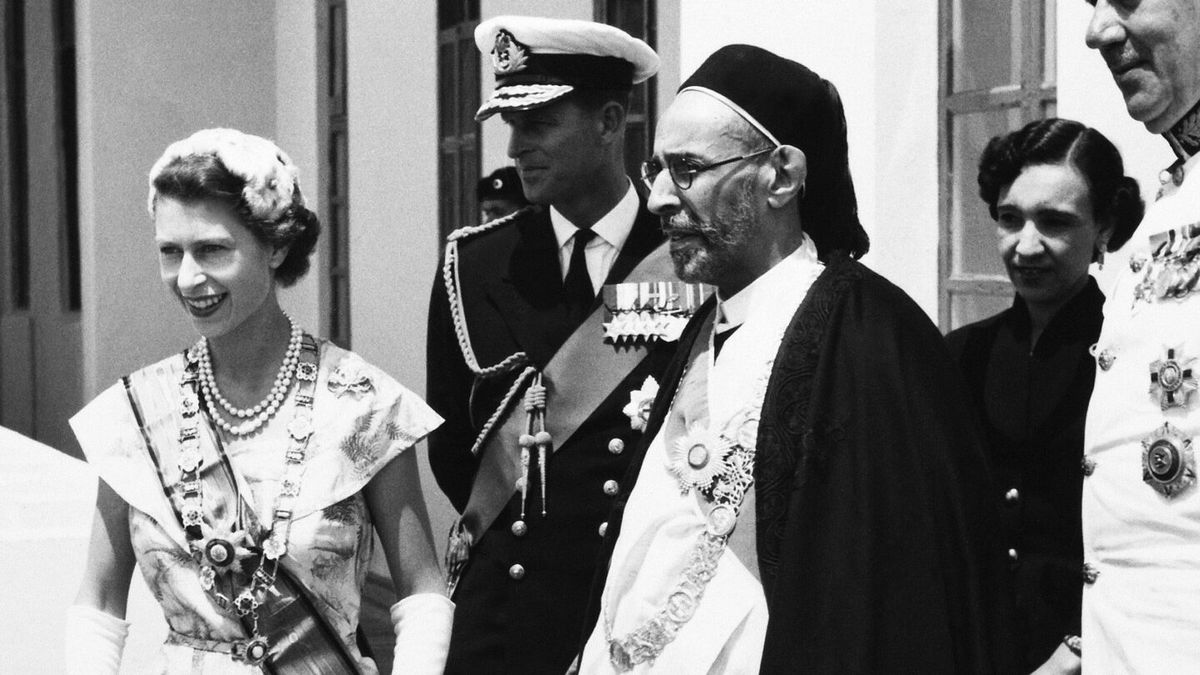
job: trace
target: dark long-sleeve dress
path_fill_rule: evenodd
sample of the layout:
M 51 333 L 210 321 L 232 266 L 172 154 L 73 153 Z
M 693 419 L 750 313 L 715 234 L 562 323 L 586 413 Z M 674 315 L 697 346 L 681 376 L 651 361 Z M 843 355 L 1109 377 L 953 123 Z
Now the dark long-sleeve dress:
M 963 371 L 979 411 L 995 479 L 994 497 L 1000 505 L 1003 540 L 1008 551 L 1015 605 L 1015 641 L 1026 672 L 1044 663 L 1065 636 L 1079 634 L 1082 585 L 1082 544 L 1081 525 L 1082 457 L 1086 411 L 1094 382 L 1096 363 L 1088 351 L 1100 334 L 1104 296 L 1090 277 L 1087 286 L 1058 311 L 1031 350 L 1031 322 L 1025 303 L 1018 295 L 1009 309 L 987 319 L 960 328 L 947 335 L 948 346 Z

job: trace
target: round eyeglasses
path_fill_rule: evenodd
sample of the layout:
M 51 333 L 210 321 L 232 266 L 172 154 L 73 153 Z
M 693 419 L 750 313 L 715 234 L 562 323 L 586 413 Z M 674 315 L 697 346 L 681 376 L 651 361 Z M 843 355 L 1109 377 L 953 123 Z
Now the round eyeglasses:
M 668 159 L 666 168 L 673 183 L 681 190 L 686 190 L 690 188 L 696 175 L 724 165 L 762 155 L 774 151 L 774 147 L 767 147 L 751 153 L 707 164 L 701 164 L 692 159 L 684 157 L 673 157 Z M 641 164 L 641 179 L 648 189 L 652 190 L 654 182 L 665 166 L 658 160 L 651 158 Z

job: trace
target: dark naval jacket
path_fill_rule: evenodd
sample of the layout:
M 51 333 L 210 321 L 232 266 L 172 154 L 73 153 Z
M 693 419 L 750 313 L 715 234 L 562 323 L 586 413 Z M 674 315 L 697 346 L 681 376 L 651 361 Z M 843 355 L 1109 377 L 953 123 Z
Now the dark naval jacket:
M 574 656 L 579 628 L 611 506 L 641 432 L 632 431 L 629 417 L 622 412 L 632 390 L 640 388 L 647 375 L 660 376 L 673 352 L 674 344 L 659 344 L 586 418 L 575 433 L 549 457 L 544 515 L 537 466 L 532 467 L 523 528 L 513 526 L 520 519 L 521 495 L 515 491 L 506 508 L 473 547 L 454 596 L 457 608 L 446 673 L 564 673 Z M 518 352 L 526 353 L 528 364 L 542 369 L 576 327 L 565 306 L 557 243 L 547 209 L 532 206 L 508 223 L 459 240 L 456 287 L 471 345 L 480 367 L 496 365 Z M 445 281 L 440 273 L 433 286 L 428 335 L 428 402 L 447 421 L 430 436 L 429 457 L 438 484 L 460 514 L 467 505 L 480 460 L 470 449 L 520 373 L 520 367 L 495 377 L 479 378 L 465 363 Z M 664 241 L 658 218 L 646 211 L 643 201 L 631 231 L 605 282 L 617 283 Z M 515 414 L 525 414 L 517 400 Z M 596 325 L 597 341 L 603 330 Z

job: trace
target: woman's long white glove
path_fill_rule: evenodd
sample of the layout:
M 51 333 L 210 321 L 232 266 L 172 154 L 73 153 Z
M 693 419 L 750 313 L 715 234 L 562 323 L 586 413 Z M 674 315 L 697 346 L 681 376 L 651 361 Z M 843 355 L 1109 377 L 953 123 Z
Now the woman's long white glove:
M 453 621 L 454 603 L 440 593 L 419 593 L 407 597 L 390 607 L 390 615 L 396 636 L 392 674 L 424 674 L 439 675 L 443 672 L 447 658 Z
M 122 652 L 130 624 L 98 609 L 84 605 L 72 605 L 66 612 L 65 647 L 66 674 L 71 675 L 116 675 L 119 670 Z

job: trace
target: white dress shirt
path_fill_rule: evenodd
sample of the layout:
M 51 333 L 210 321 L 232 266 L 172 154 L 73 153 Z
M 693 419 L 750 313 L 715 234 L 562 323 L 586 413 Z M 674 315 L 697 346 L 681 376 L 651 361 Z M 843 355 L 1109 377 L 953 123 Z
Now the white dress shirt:
M 606 214 L 590 228 L 596 235 L 587 245 L 585 252 L 586 261 L 594 292 L 598 293 L 631 231 L 638 212 L 639 200 L 631 182 L 624 197 Z M 550 218 L 558 244 L 561 275 L 565 279 L 575 243 L 574 236 L 578 228 L 556 209 L 550 207 Z

